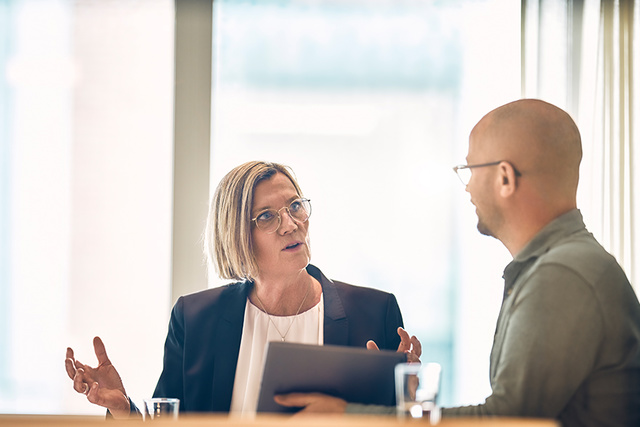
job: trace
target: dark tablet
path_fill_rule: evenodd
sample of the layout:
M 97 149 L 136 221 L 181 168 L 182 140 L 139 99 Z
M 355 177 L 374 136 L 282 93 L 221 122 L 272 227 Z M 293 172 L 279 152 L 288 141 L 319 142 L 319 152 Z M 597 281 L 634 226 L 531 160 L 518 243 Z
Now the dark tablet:
M 295 412 L 300 408 L 287 408 L 279 405 L 273 400 L 274 395 L 292 392 L 319 392 L 342 398 L 348 402 L 357 403 L 396 406 L 395 393 L 394 370 L 396 364 L 406 362 L 406 354 L 386 350 L 376 351 L 353 347 L 326 345 L 322 346 L 281 342 L 271 342 L 268 347 L 257 410 L 259 412 Z

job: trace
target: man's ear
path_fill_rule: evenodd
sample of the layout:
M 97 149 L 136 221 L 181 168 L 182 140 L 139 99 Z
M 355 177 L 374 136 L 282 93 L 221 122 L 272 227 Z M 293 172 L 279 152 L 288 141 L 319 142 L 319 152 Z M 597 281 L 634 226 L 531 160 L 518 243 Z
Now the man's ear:
M 517 184 L 515 171 L 513 167 L 507 162 L 502 162 L 498 165 L 499 171 L 498 179 L 500 180 L 500 196 L 506 198 L 512 196 L 515 192 L 517 188 Z

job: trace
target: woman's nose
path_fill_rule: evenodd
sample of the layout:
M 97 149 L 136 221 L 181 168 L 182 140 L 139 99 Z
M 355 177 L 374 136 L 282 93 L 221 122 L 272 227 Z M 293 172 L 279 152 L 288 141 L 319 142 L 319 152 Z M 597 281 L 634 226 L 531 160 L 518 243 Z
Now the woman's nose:
M 282 234 L 285 234 L 296 230 L 298 226 L 296 222 L 293 218 L 289 213 L 288 209 L 284 209 L 280 213 L 281 223 L 278 231 Z

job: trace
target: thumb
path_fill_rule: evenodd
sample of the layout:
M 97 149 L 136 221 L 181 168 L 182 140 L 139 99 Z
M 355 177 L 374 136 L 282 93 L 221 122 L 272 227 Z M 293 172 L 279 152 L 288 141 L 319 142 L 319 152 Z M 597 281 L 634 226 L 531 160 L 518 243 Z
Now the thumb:
M 402 327 L 398 327 L 397 332 L 401 340 L 401 342 L 398 347 L 397 351 L 400 352 L 405 352 L 411 350 L 412 341 L 408 333 Z
M 372 340 L 369 340 L 366 344 L 366 348 L 369 350 L 379 350 L 379 348 L 376 343 Z
M 96 336 L 93 341 L 94 349 L 99 365 L 110 362 L 109 361 L 109 359 L 107 355 L 105 347 L 102 341 L 99 337 Z

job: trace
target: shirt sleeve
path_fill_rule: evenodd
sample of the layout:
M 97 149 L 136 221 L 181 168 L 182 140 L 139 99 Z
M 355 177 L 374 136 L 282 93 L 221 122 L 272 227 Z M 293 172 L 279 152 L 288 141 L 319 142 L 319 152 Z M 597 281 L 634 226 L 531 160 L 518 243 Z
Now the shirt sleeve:
M 515 299 L 499 321 L 492 356 L 491 394 L 482 405 L 443 409 L 443 416 L 475 415 L 557 417 L 592 370 L 597 358 L 598 348 L 604 329 L 603 317 L 595 295 L 589 283 L 576 272 L 560 264 L 548 263 L 537 267 L 536 272 L 513 294 Z
M 390 415 L 388 416 L 396 415 L 396 409 L 394 406 L 374 405 L 360 404 L 352 403 L 348 403 L 345 410 L 345 413 L 350 414 L 359 414 L 363 415 L 367 414 L 372 415 Z

